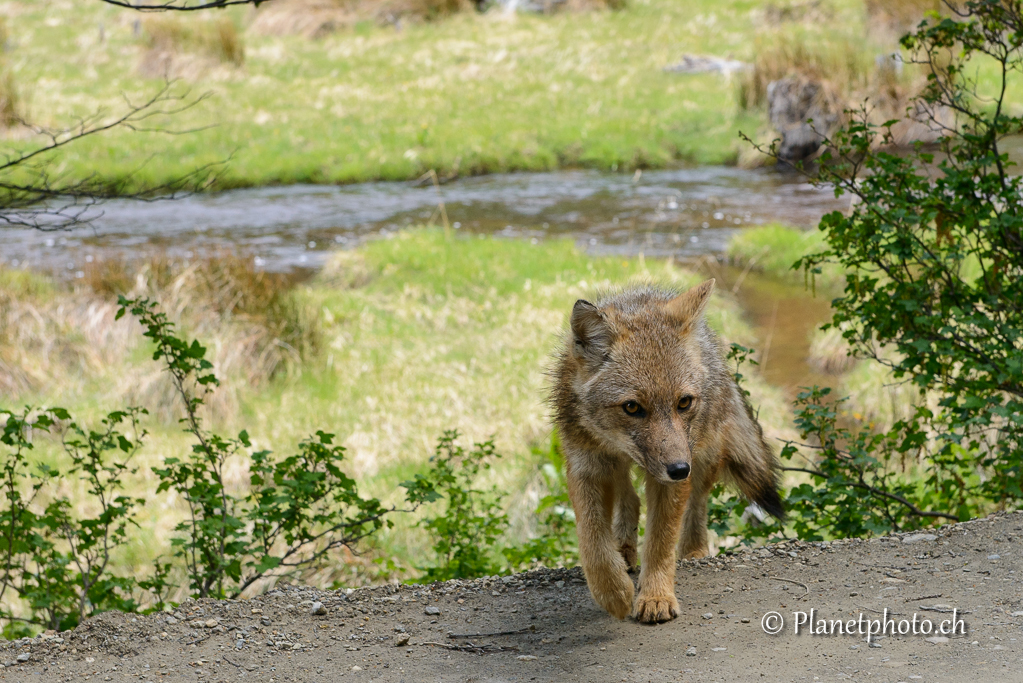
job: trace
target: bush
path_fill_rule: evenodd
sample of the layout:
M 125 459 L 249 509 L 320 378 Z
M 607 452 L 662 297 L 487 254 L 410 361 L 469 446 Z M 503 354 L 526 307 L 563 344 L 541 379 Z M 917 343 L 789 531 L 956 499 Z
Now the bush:
M 39 627 L 65 630 L 96 613 L 112 609 L 135 612 L 143 602 L 162 610 L 172 587 L 171 573 L 183 569 L 192 597 L 235 597 L 263 578 L 284 576 L 324 564 L 332 550 L 353 546 L 391 523 L 386 516 L 396 510 L 359 495 L 356 482 L 343 473 L 344 449 L 322 430 L 299 444 L 296 454 L 281 458 L 266 450 L 250 453 L 253 444 L 244 430 L 231 439 L 205 428 L 199 413 L 212 389 L 219 385 L 202 344 L 175 336 L 173 325 L 151 300 L 121 298 L 117 319 L 129 312 L 138 317 L 183 404 L 185 430 L 195 441 L 184 457 L 169 457 L 151 471 L 159 483 L 155 492 L 173 491 L 187 503 L 188 515 L 172 541 L 172 561 L 157 560 L 151 576 L 114 575 L 111 570 L 113 557 L 127 544 L 136 513 L 148 500 L 123 494 L 137 470 L 131 462 L 147 436 L 139 423 L 146 410 L 133 407 L 107 415 L 96 430 L 79 425 L 66 410 L 1 409 L 0 496 L 0 616 L 6 636 L 24 635 Z M 249 488 L 245 495 L 230 493 L 224 479 L 225 466 L 234 458 L 248 460 Z M 69 465 L 57 466 L 34 454 L 36 442 L 48 437 L 57 441 Z M 87 495 L 72 506 L 69 489 L 83 487 Z
M 887 366 L 895 381 L 907 382 L 934 400 L 921 401 L 885 430 L 843 414 L 828 390 L 815 387 L 801 393 L 796 403 L 796 422 L 802 441 L 786 444 L 782 454 L 786 470 L 810 476 L 788 493 L 792 530 L 803 539 L 858 536 L 919 527 L 945 520 L 961 520 L 1018 505 L 1023 499 L 1023 252 L 1023 178 L 1009 174 L 1002 139 L 1023 130 L 1023 118 L 1006 112 L 1006 79 L 1023 66 L 1023 4 L 1018 0 L 970 0 L 958 16 L 934 20 L 901 41 L 931 73 L 916 111 L 955 110 L 959 125 L 942 128 L 940 157 L 919 146 L 903 157 L 885 151 L 897 121 L 873 124 L 868 111 L 853 112 L 848 126 L 828 142 L 831 150 L 822 156 L 818 181 L 857 198 L 848 214 L 833 212 L 822 219 L 823 248 L 798 262 L 808 273 L 818 274 L 829 265 L 845 273 L 845 289 L 832 303 L 835 316 L 823 329 L 838 330 L 856 355 Z M 968 74 L 974 58 L 995 60 L 1001 78 L 990 101 Z M 741 508 L 719 497 L 714 512 L 722 523 Z M 744 530 L 753 538 L 779 532 L 766 528 Z
M 448 431 L 440 438 L 428 472 L 402 484 L 406 489 L 406 500 L 415 505 L 443 500 L 446 506 L 442 514 L 424 517 L 418 524 L 431 535 L 437 565 L 416 567 L 425 573 L 421 580 L 430 581 L 468 578 L 505 573 L 493 548 L 508 528 L 508 519 L 500 507 L 502 497 L 495 487 L 485 491 L 475 488 L 480 472 L 490 469 L 491 461 L 499 457 L 492 441 L 477 443 L 468 451 L 457 444 L 458 431 Z

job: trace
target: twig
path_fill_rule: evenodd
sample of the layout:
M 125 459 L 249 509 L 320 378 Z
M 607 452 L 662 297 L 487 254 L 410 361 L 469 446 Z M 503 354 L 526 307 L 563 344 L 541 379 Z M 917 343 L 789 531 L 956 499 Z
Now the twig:
M 960 517 L 951 514 L 933 511 L 925 511 L 921 510 L 901 496 L 874 487 L 863 483 L 846 481 L 841 484 L 867 490 L 875 494 L 895 501 L 900 503 L 909 509 L 911 515 L 925 517 L 939 517 L 958 522 Z M 795 471 L 808 473 L 828 480 L 827 475 L 817 469 L 805 468 L 781 467 L 781 471 Z M 819 449 L 819 447 L 784 440 L 788 444 L 792 444 Z
M 226 656 L 222 656 L 222 659 L 229 664 L 236 667 L 236 668 L 240 668 L 242 666 L 229 660 Z
M 768 577 L 771 579 L 789 583 L 800 586 L 800 587 L 804 588 L 805 592 L 802 596 L 798 596 L 797 600 L 806 597 L 809 593 L 809 589 L 807 585 L 797 581 L 781 577 Z
M 921 596 L 921 597 L 905 599 L 904 602 L 912 602 L 922 600 L 942 597 L 942 594 L 935 594 L 933 595 Z
M 480 646 L 470 643 L 463 645 L 459 645 L 431 642 L 423 642 L 418 645 L 440 647 L 448 650 L 478 654 L 486 654 L 509 651 L 518 651 L 517 647 L 510 647 L 498 646 L 487 644 Z
M 885 612 L 859 605 L 855 605 L 860 609 L 866 610 L 878 614 L 885 614 Z M 891 611 L 887 614 L 896 615 L 902 615 L 902 613 Z
M 479 637 L 491 637 L 500 636 L 515 635 L 532 632 L 535 632 L 535 626 L 530 626 L 520 629 L 489 633 L 463 634 L 457 634 L 449 633 L 448 637 L 452 639 L 457 639 Z

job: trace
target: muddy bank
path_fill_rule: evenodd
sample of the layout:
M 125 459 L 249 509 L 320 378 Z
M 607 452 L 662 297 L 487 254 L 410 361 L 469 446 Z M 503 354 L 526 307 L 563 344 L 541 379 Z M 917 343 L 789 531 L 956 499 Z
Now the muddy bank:
M 912 534 L 825 544 L 792 542 L 716 558 L 680 562 L 676 585 L 681 615 L 675 622 L 652 627 L 613 619 L 592 603 L 580 570 L 543 570 L 497 579 L 327 592 L 301 588 L 279 589 L 252 601 L 189 601 L 170 614 L 141 616 L 107 613 L 70 632 L 0 645 L 0 680 L 11 681 L 383 681 L 822 681 L 854 679 L 876 681 L 1023 681 L 1019 664 L 1023 650 L 1023 590 L 1019 549 L 1023 534 L 1023 514 L 1014 512 L 941 528 L 930 535 Z M 928 620 L 935 626 L 961 617 L 966 635 L 876 635 L 869 644 L 862 635 L 794 635 L 793 613 L 814 609 L 816 618 L 835 620 L 879 619 L 886 608 L 895 621 Z M 766 635 L 761 622 L 773 610 L 786 620 L 780 634 Z

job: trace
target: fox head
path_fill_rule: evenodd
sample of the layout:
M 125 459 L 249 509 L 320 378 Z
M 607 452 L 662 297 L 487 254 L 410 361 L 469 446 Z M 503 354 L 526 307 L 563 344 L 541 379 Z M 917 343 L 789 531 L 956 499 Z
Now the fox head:
M 563 359 L 574 396 L 573 419 L 602 450 L 626 454 L 655 478 L 666 483 L 688 480 L 699 452 L 698 445 L 721 397 L 722 381 L 727 375 L 714 337 L 702 317 L 715 285 L 712 279 L 682 293 L 650 288 L 633 290 L 624 295 L 607 297 L 594 304 L 584 300 L 577 301 L 571 315 L 571 336 Z

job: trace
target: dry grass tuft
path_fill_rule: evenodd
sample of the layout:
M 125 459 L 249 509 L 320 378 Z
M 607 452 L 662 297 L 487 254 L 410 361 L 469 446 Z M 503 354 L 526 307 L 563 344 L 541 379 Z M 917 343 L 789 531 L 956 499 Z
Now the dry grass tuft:
M 272 36 L 299 35 L 309 38 L 319 38 L 334 32 L 352 27 L 362 21 L 381 23 L 392 23 L 400 19 L 428 21 L 475 8 L 471 0 L 279 0 L 257 8 L 250 28 L 255 34 Z
M 145 77 L 180 77 L 194 79 L 219 65 L 242 66 L 245 58 L 244 45 L 233 22 L 227 16 L 213 20 L 192 20 L 173 17 L 158 16 L 148 18 L 143 22 L 144 39 L 146 48 L 138 66 L 138 72 Z
M 739 80 L 739 104 L 742 109 L 750 110 L 764 107 L 767 103 L 768 85 L 789 76 L 795 76 L 824 84 L 827 91 L 843 97 L 866 88 L 870 81 L 873 61 L 860 44 L 847 37 L 829 36 L 802 30 L 783 30 L 759 35 L 755 38 L 753 68 L 745 71 Z
M 874 34 L 880 34 L 890 40 L 896 40 L 904 34 L 915 28 L 925 17 L 928 12 L 940 12 L 943 8 L 942 0 L 865 0 L 865 8 L 867 13 L 869 29 Z
M 137 325 L 126 319 L 114 322 L 117 295 L 146 296 L 158 301 L 169 316 L 179 324 L 184 334 L 206 343 L 218 377 L 231 379 L 213 395 L 211 415 L 228 419 L 238 410 L 240 392 L 249 387 L 263 385 L 272 378 L 297 367 L 301 359 L 318 351 L 320 334 L 318 316 L 296 296 L 294 280 L 286 275 L 258 271 L 247 258 L 224 254 L 183 264 L 160 256 L 136 265 L 112 260 L 93 264 L 73 290 L 50 283 L 44 293 L 38 276 L 19 275 L 20 271 L 0 271 L 0 391 L 12 397 L 30 393 L 73 392 L 79 384 L 99 380 L 113 388 L 112 402 L 144 405 L 165 420 L 178 418 L 179 400 L 158 366 L 144 360 L 135 365 L 126 362 L 144 342 Z

